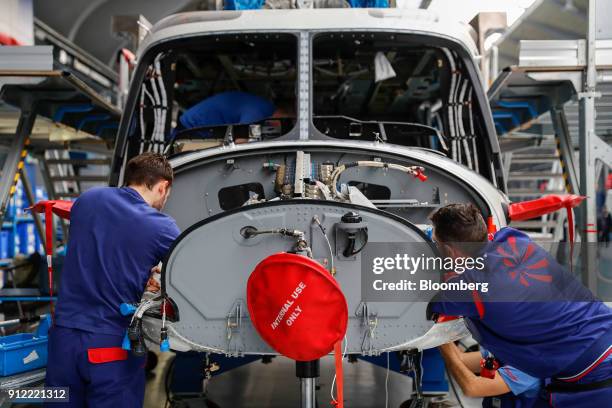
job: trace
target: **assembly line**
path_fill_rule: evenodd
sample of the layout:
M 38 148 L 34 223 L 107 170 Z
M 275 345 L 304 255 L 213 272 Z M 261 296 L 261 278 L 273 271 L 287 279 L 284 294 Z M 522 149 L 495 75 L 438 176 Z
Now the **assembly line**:
M 611 30 L 604 22 L 612 9 L 604 0 L 549 1 L 475 2 L 464 7 L 448 1 L 299 1 L 143 2 L 93 4 L 65 29 L 45 1 L 11 0 L 0 20 L 0 147 L 3 152 L 0 197 L 0 407 L 35 403 L 50 407 L 319 407 L 358 408 L 483 407 L 488 408 L 607 407 L 612 399 L 612 226 L 608 209 L 612 204 L 612 128 L 607 120 Z M 585 29 L 574 41 L 537 28 L 542 15 L 560 26 L 569 21 Z M 112 53 L 83 34 L 100 21 L 110 21 Z M 155 25 L 132 13 L 130 6 L 154 17 Z M 579 105 L 576 125 L 571 109 Z

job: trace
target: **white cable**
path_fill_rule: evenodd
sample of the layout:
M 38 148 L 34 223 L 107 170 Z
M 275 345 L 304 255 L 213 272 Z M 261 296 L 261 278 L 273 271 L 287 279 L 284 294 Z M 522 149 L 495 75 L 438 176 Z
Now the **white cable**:
M 340 176 L 347 168 L 354 167 L 364 167 L 387 168 L 393 169 L 407 173 L 416 177 L 421 172 L 425 169 L 419 166 L 405 166 L 393 163 L 389 163 L 374 161 L 356 161 L 356 166 L 352 166 L 348 167 L 346 165 L 342 165 L 338 167 L 332 172 L 331 177 L 331 184 L 332 188 L 331 190 L 333 194 L 336 198 L 341 198 L 341 192 L 337 188 L 337 183 Z
M 478 152 L 475 138 L 474 125 L 472 103 L 473 89 L 470 85 L 470 91 L 469 89 L 467 101 L 468 102 L 469 122 L 469 127 L 471 140 L 474 159 L 474 168 L 477 173 L 479 173 L 479 167 Z
M 388 384 L 390 368 L 389 352 L 386 353 L 387 357 L 387 363 L 385 381 L 385 408 L 388 408 L 389 404 L 389 393 Z
M 460 94 L 459 99 L 460 103 L 458 109 L 458 119 L 460 126 L 460 135 L 462 139 L 461 141 L 463 144 L 468 168 L 473 169 L 471 153 L 469 147 L 464 126 L 463 119 L 463 106 L 465 94 L 469 80 L 466 78 L 463 83 Z
M 457 161 L 457 150 L 455 134 L 455 127 L 453 119 L 453 109 L 454 109 L 452 97 L 453 97 L 456 79 L 456 68 L 455 64 L 454 59 L 450 51 L 446 48 L 442 48 L 442 50 L 445 54 L 449 63 L 451 70 L 451 83 L 449 88 L 448 103 L 448 107 L 447 112 L 449 124 L 449 135 L 451 139 L 451 151 L 453 160 Z
M 329 250 L 330 258 L 330 271 L 333 275 L 334 271 L 334 256 L 332 248 L 329 240 L 327 236 L 324 228 L 320 221 L 318 216 L 316 214 L 313 218 L 313 220 L 319 227 L 319 229 L 323 237 L 327 244 Z
M 161 153 L 162 146 L 165 139 L 165 131 L 167 112 L 168 112 L 167 95 L 162 75 L 160 62 L 161 54 L 155 61 L 155 70 L 160 91 L 161 96 L 160 117 L 160 129 L 158 133 L 159 140 L 158 147 Z
M 154 98 L 154 108 L 155 124 L 152 136 L 151 136 L 153 151 L 157 153 L 157 143 L 154 143 L 158 140 L 158 136 L 160 124 L 160 119 L 161 113 L 159 107 L 161 106 L 161 102 L 159 93 L 157 89 L 156 81 L 155 77 L 156 73 L 154 68 L 151 77 L 149 80 L 152 89 L 152 93 Z
M 334 389 L 336 381 L 336 373 L 334 373 L 334 374 L 331 386 L 330 393 L 333 403 L 337 403 L 337 400 L 334 395 Z M 345 342 L 344 348 L 342 354 L 342 361 L 343 361 L 346 355 L 348 344 L 347 338 L 345 334 L 343 341 Z
M 456 147 L 457 151 L 456 155 L 457 157 L 456 161 L 459 163 L 463 163 L 461 144 L 460 119 L 458 116 L 459 101 L 458 99 L 459 95 L 459 91 L 462 81 L 462 75 L 458 73 L 455 90 L 453 97 L 453 103 L 454 121 L 455 127 Z

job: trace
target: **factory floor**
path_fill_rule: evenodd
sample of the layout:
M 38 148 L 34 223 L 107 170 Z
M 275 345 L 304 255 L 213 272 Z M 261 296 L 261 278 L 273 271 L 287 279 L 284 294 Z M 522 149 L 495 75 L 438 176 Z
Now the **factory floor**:
M 201 400 L 174 406 L 189 408 L 276 408 L 299 407 L 299 383 L 295 375 L 294 361 L 283 358 L 275 358 L 271 364 L 265 365 L 258 361 L 219 375 L 213 378 L 209 385 L 209 397 L 216 405 L 207 405 Z M 352 364 L 344 364 L 345 404 L 346 408 L 385 408 L 385 381 L 387 372 L 384 368 L 362 361 Z M 159 355 L 159 362 L 155 370 L 155 374 L 147 383 L 144 408 L 155 408 L 164 407 L 166 396 L 164 384 L 165 374 L 173 357 L 172 353 L 164 353 Z M 389 371 L 388 385 L 388 408 L 408 408 L 400 405 L 410 398 L 412 386 L 410 377 Z M 321 375 L 319 383 L 320 388 L 317 392 L 319 407 L 324 408 L 331 406 L 330 388 L 333 376 L 333 357 L 321 359 Z M 474 408 L 482 406 L 480 400 L 461 396 L 463 408 Z M 446 402 L 429 406 L 442 407 L 460 407 L 453 396 L 446 398 L 435 397 Z

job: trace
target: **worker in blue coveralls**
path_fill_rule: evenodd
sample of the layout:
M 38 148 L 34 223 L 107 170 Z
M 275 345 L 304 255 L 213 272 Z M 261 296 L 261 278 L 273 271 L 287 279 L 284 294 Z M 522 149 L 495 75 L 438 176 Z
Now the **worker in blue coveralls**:
M 468 270 L 448 281 L 471 283 L 486 282 L 488 290 L 442 291 L 429 303 L 427 315 L 434 320 L 438 315 L 464 316 L 469 330 L 477 342 L 488 350 L 500 361 L 537 378 L 545 380 L 549 403 L 555 407 L 597 407 L 610 406 L 612 399 L 612 309 L 597 299 L 542 248 L 534 243 L 527 235 L 512 228 L 503 228 L 494 235 L 492 242 L 488 242 L 487 228 L 479 210 L 473 204 L 452 204 L 436 210 L 430 217 L 434 227 L 433 238 L 444 255 L 451 258 L 482 257 L 484 268 Z
M 145 387 L 144 357 L 135 357 L 120 347 L 130 319 L 119 314 L 119 305 L 124 302 L 139 302 L 155 266 L 164 258 L 179 233 L 175 220 L 160 212 L 169 196 L 173 179 L 173 170 L 164 156 L 152 153 L 145 153 L 131 159 L 127 164 L 124 177 L 125 187 L 117 188 L 109 187 L 89 189 L 77 199 L 71 210 L 70 236 L 54 318 L 54 325 L 50 331 L 46 385 L 50 387 L 69 387 L 69 403 L 50 403 L 50 407 L 142 407 Z
M 292 110 L 290 104 L 281 104 L 278 108 L 269 100 L 259 96 L 245 92 L 239 91 L 227 91 L 207 98 L 187 109 L 179 118 L 179 123 L 176 130 L 178 131 L 206 126 L 218 126 L 234 124 L 252 124 L 270 118 L 286 117 L 293 116 Z M 247 139 L 237 139 L 235 143 L 244 143 Z
M 476 398 L 483 398 L 482 408 L 540 408 L 549 406 L 543 395 L 543 380 L 529 375 L 511 366 L 502 364 L 493 374 L 493 378 L 474 375 L 481 372 L 481 360 L 492 357 L 488 351 L 481 347 L 480 351 L 468 352 L 461 352 L 454 343 L 449 343 L 439 347 L 441 353 L 450 374 L 459 385 L 464 395 Z
M 264 98 L 249 93 L 238 91 L 228 91 L 209 97 L 194 105 L 184 112 L 179 119 L 179 122 L 182 127 L 187 129 L 202 126 L 222 125 L 231 124 L 249 124 L 263 120 L 273 116 L 276 110 L 275 105 L 270 101 Z

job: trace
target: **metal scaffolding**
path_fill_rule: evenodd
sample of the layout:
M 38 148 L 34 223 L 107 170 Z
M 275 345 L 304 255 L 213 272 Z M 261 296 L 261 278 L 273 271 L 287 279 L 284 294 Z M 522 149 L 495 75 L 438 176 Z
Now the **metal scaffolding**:
M 612 147 L 598 135 L 598 131 L 606 130 L 610 134 L 610 126 L 597 120 L 597 108 L 604 114 L 611 110 L 609 102 L 598 102 L 602 94 L 596 90 L 598 86 L 609 88 L 612 80 L 612 31 L 606 27 L 598 27 L 596 23 L 610 21 L 601 15 L 612 13 L 612 9 L 603 1 L 589 0 L 587 40 L 521 41 L 519 65 L 505 69 L 496 80 L 489 90 L 489 97 L 500 138 L 500 146 L 511 146 L 511 149 L 530 148 L 541 142 L 547 131 L 539 121 L 542 116 L 550 116 L 558 155 L 553 158 L 561 163 L 561 175 L 565 183 L 565 191 L 569 193 L 579 193 L 587 197 L 578 214 L 578 230 L 581 236 L 582 246 L 581 267 L 583 282 L 596 293 L 598 277 L 596 184 L 602 169 L 612 167 Z M 573 139 L 567 116 L 568 108 L 577 99 L 579 107 L 578 127 L 578 137 Z M 542 174 L 534 176 L 541 180 L 558 174 Z

